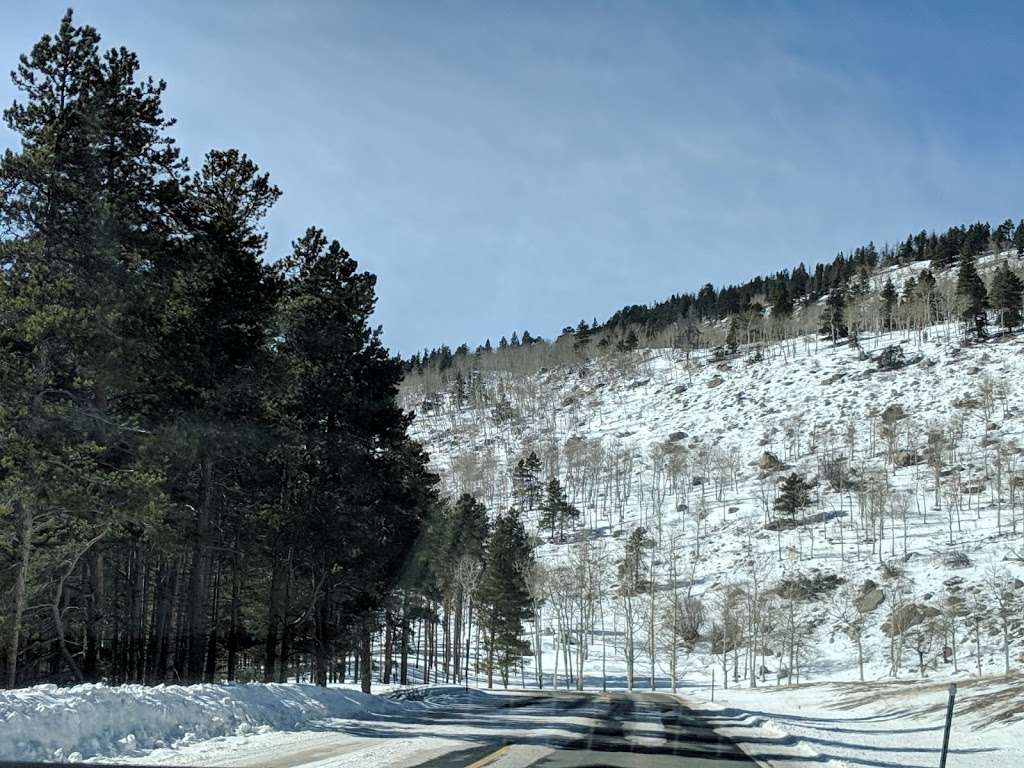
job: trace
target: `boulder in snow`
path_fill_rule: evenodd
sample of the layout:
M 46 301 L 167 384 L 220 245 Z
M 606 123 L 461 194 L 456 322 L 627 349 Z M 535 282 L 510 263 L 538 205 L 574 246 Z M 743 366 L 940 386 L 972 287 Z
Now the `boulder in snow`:
M 884 600 L 884 594 L 876 585 L 859 598 L 856 603 L 857 610 L 861 613 L 868 613 L 875 610 Z

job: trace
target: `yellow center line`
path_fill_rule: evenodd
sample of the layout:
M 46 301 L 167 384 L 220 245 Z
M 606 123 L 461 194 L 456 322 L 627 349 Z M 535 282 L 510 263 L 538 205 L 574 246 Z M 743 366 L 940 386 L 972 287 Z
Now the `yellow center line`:
M 481 768 L 492 763 L 508 750 L 510 745 L 504 745 L 495 751 L 476 761 L 465 767 L 467 768 Z

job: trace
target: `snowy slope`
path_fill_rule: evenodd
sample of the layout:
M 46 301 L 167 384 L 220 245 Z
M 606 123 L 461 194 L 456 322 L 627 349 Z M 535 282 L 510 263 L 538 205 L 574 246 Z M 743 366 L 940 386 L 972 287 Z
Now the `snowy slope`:
M 979 640 L 964 619 L 956 629 L 958 665 L 950 664 L 947 636 L 927 648 L 923 681 L 916 654 L 905 648 L 897 680 L 890 675 L 889 638 L 881 628 L 889 613 L 885 603 L 870 612 L 864 644 L 867 683 L 860 684 L 855 646 L 834 624 L 834 590 L 804 603 L 805 616 L 817 629 L 797 687 L 775 677 L 787 660 L 769 657 L 767 681 L 755 690 L 735 681 L 723 692 L 721 664 L 704 639 L 681 661 L 679 691 L 691 700 L 709 702 L 714 672 L 725 727 L 767 727 L 836 765 L 936 764 L 948 680 L 961 682 L 953 741 L 955 765 L 1013 766 L 1024 761 L 1024 690 L 1018 672 L 1003 678 L 1003 649 L 987 577 L 994 568 L 1022 580 L 1024 544 L 1024 337 L 964 347 L 956 329 L 937 325 L 923 334 L 861 338 L 862 349 L 805 338 L 767 349 L 759 362 L 747 350 L 727 362 L 685 357 L 675 350 L 640 350 L 629 360 L 607 358 L 530 375 L 484 373 L 492 403 L 507 397 L 516 414 L 511 423 L 496 423 L 491 408 L 456 407 L 450 394 L 407 388 L 407 407 L 418 410 L 415 428 L 452 494 L 470 490 L 498 509 L 510 503 L 512 465 L 531 450 L 569 485 L 573 453 L 587 453 L 602 468 L 575 501 L 583 513 L 581 537 L 605 543 L 615 558 L 632 526 L 659 527 L 650 490 L 654 483 L 652 449 L 660 445 L 683 446 L 688 457 L 684 480 L 668 491 L 662 507 L 662 583 L 671 538 L 693 579 L 686 588 L 709 597 L 718 587 L 749 580 L 751 563 L 759 563 L 768 584 L 800 574 L 825 580 L 831 575 L 857 589 L 869 579 L 885 590 L 893 586 L 892 566 L 905 572 L 905 602 L 937 610 L 951 593 L 968 603 L 975 594 L 986 614 Z M 883 532 L 861 526 L 864 497 L 818 483 L 810 512 L 821 520 L 780 533 L 765 528 L 765 505 L 772 503 L 780 477 L 791 470 L 819 480 L 822 455 L 851 456 L 850 466 L 867 477 L 886 476 L 890 487 Z M 610 593 L 603 601 L 610 632 L 594 634 L 584 667 L 585 687 L 625 687 L 621 607 Z M 954 436 L 945 463 L 939 508 L 935 509 L 933 475 L 925 460 L 927 432 L 934 427 Z M 632 488 L 620 518 L 611 477 L 613 454 L 633 456 Z M 902 409 L 893 446 L 904 466 L 891 469 L 880 415 L 893 405 Z M 543 621 L 543 665 L 550 686 L 558 651 L 550 608 Z M 879 370 L 878 355 L 890 345 L 900 345 L 909 364 L 894 371 Z M 538 552 L 549 563 L 564 562 L 572 545 L 547 542 Z M 648 687 L 652 662 L 642 649 L 637 661 L 636 686 Z M 658 689 L 670 687 L 664 647 L 652 670 Z M 767 450 L 784 462 L 784 470 L 764 473 L 758 462 Z M 1024 640 L 1017 636 L 1011 649 L 1011 668 L 1024 669 Z M 697 512 L 707 514 L 697 554 Z M 891 503 L 906 498 L 906 523 Z M 526 660 L 525 681 L 532 685 L 533 660 Z M 717 474 L 723 474 L 721 499 L 715 491 Z M 1018 479 L 1011 510 L 1010 478 Z M 900 284 L 910 272 L 889 275 Z M 999 492 L 994 489 L 999 448 Z M 536 531 L 536 511 L 526 517 Z
M 689 481 L 668 492 L 664 505 L 663 540 L 675 531 L 678 547 L 693 570 L 695 595 L 745 577 L 752 560 L 766 565 L 770 582 L 800 574 L 832 574 L 857 587 L 869 579 L 884 587 L 889 574 L 882 561 L 897 564 L 908 576 L 907 602 L 932 606 L 948 588 L 965 596 L 982 589 L 987 570 L 995 564 L 1019 577 L 1024 575 L 1014 557 L 1024 543 L 1022 492 L 1018 487 L 1013 515 L 1009 508 L 1009 476 L 1024 469 L 1024 413 L 1020 405 L 1024 375 L 1024 338 L 963 347 L 955 329 L 936 327 L 924 335 L 862 339 L 863 350 L 804 338 L 767 351 L 757 363 L 745 355 L 720 363 L 707 359 L 688 362 L 675 350 L 640 351 L 631 365 L 602 361 L 501 380 L 500 387 L 519 412 L 511 428 L 494 424 L 486 410 L 454 407 L 437 393 L 409 392 L 409 408 L 427 399 L 433 406 L 419 411 L 414 427 L 452 491 L 473 490 L 497 507 L 508 503 L 510 468 L 518 458 L 533 449 L 567 481 L 567 440 L 604 455 L 626 450 L 634 456 L 634 487 L 620 524 L 607 477 L 598 481 L 598 491 L 575 500 L 592 535 L 620 553 L 624 531 L 641 524 L 653 529 L 658 524 L 647 490 L 653 482 L 651 448 L 666 442 L 687 447 Z M 765 504 L 775 495 L 779 474 L 766 475 L 756 463 L 766 450 L 809 478 L 817 478 L 822 454 L 853 454 L 852 467 L 889 475 L 890 499 L 906 494 L 908 511 L 885 520 L 881 553 L 875 531 L 860 527 L 862 499 L 852 492 L 835 493 L 824 482 L 810 511 L 824 520 L 778 534 L 765 528 Z M 831 629 L 829 593 L 806 605 L 820 630 L 804 672 L 804 680 L 839 681 L 856 679 L 858 670 L 851 642 Z M 948 465 L 959 472 L 961 510 L 953 518 L 944 479 L 941 509 L 933 509 L 932 475 L 922 456 L 929 427 L 952 429 L 959 435 Z M 875 611 L 865 644 L 868 679 L 888 679 L 883 609 Z M 880 414 L 891 405 L 903 408 L 895 447 L 907 464 L 894 472 L 885 466 L 886 445 L 879 434 Z M 1002 672 L 1000 637 L 984 632 L 980 667 L 985 675 Z M 880 371 L 876 357 L 885 346 L 900 344 L 911 364 L 897 371 Z M 711 476 L 695 488 L 692 477 L 716 473 L 730 455 L 737 479 L 724 479 L 722 497 L 717 499 Z M 975 671 L 978 660 L 964 629 L 960 629 L 959 675 Z M 929 652 L 926 675 L 941 678 L 953 674 L 939 644 Z M 698 650 L 688 662 L 695 680 L 710 674 L 711 659 Z M 600 658 L 618 650 L 592 650 L 585 670 L 589 678 L 599 673 Z M 554 562 L 565 557 L 568 545 L 545 544 L 540 556 Z M 1001 492 L 993 493 L 995 445 L 1002 445 Z M 707 516 L 698 556 L 696 518 L 702 506 Z M 917 674 L 917 657 L 904 659 L 903 676 Z M 1021 668 L 1021 646 L 1013 649 L 1013 666 Z M 853 448 L 848 448 L 848 425 L 853 429 Z M 655 673 L 663 678 L 666 666 L 659 662 Z

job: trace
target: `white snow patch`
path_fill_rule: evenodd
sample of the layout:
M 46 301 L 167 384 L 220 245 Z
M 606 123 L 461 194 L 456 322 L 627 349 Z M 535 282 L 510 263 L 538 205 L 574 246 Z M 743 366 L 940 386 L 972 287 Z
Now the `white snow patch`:
M 49 685 L 0 692 L 0 760 L 74 761 L 96 757 L 138 756 L 159 748 L 172 747 L 217 737 L 303 729 L 319 720 L 403 714 L 412 705 L 349 690 L 294 684 L 268 684 L 157 686 L 84 684 L 68 688 Z

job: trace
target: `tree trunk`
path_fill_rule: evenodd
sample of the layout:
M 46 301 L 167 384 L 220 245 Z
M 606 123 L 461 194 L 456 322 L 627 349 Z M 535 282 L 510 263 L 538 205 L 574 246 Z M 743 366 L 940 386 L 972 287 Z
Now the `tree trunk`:
M 169 658 L 174 606 L 178 581 L 178 564 L 176 560 L 170 567 L 162 565 L 158 573 L 157 580 L 150 655 L 149 653 L 149 682 L 162 682 L 166 676 Z
M 470 635 L 472 628 L 472 600 L 467 600 L 467 619 L 466 624 L 465 659 L 464 664 L 466 685 L 468 688 L 469 674 L 470 646 Z
M 314 612 L 315 616 L 315 629 L 313 663 L 313 681 L 317 686 L 327 687 L 327 676 L 331 650 L 331 644 L 329 634 L 329 603 L 326 591 L 318 597 L 318 604 Z
M 27 586 L 27 574 L 30 564 L 33 529 L 33 515 L 30 505 L 23 505 L 16 498 L 11 505 L 15 517 L 19 518 L 18 551 L 18 563 L 15 575 L 11 632 L 7 650 L 7 673 L 6 688 L 15 688 L 17 680 L 17 666 L 22 619 L 26 605 Z
M 403 595 L 402 615 L 400 625 L 400 685 L 408 685 L 408 659 L 409 645 L 408 641 L 409 629 L 409 624 L 407 616 L 407 610 L 405 602 L 405 595 Z
M 534 651 L 536 670 L 536 680 L 539 689 L 543 689 L 542 645 L 542 607 L 539 602 L 535 602 L 533 623 L 534 627 Z
M 488 689 L 493 689 L 493 684 L 494 651 L 494 634 L 493 630 L 490 630 L 489 635 L 487 665 L 487 685 Z
M 229 629 L 227 641 L 227 680 L 231 682 L 235 681 L 237 676 L 237 662 L 240 609 L 240 566 L 237 537 L 236 539 L 232 560 L 231 577 L 231 599 Z
M 204 676 L 207 681 L 213 682 L 216 674 L 217 650 L 219 642 L 219 630 L 220 621 L 219 617 L 220 597 L 220 589 L 222 570 L 221 564 L 218 560 L 214 581 L 214 588 L 211 608 L 212 612 L 212 621 L 208 633 L 207 653 L 205 659 L 205 671 Z
M 276 670 L 278 659 L 278 645 L 283 626 L 286 578 L 286 560 L 274 553 L 269 598 L 267 630 L 264 646 L 265 650 L 265 656 L 263 682 L 268 683 L 273 682 L 276 678 Z
M 443 607 L 442 643 L 443 641 L 442 664 L 442 670 L 444 677 L 446 683 L 450 681 L 450 672 L 451 644 L 450 621 L 451 623 L 450 599 L 446 597 Z
M 212 463 L 208 456 L 203 456 L 200 466 L 201 475 L 195 537 L 192 550 L 188 596 L 188 647 L 184 678 L 191 682 L 202 682 L 207 650 L 209 623 L 208 609 L 209 571 L 208 543 L 212 497 Z
M 384 667 L 382 671 L 382 680 L 385 685 L 391 683 L 391 673 L 393 661 L 394 618 L 390 610 L 385 611 L 384 646 Z
M 130 609 L 128 619 L 128 648 L 127 665 L 124 678 L 125 682 L 140 682 L 145 635 L 144 625 L 145 576 L 146 572 L 143 543 L 137 540 L 132 547 L 131 567 L 127 587 L 130 597 Z
M 104 558 L 101 550 L 95 549 L 87 560 L 88 565 L 89 595 L 86 602 L 85 643 L 82 671 L 82 675 L 86 681 L 97 682 L 99 678 L 98 666 L 101 625 L 103 618 L 103 598 L 105 590 L 104 577 Z
M 366 694 L 370 694 L 372 690 L 372 652 L 371 637 L 369 617 L 365 617 L 363 621 L 360 634 L 360 677 L 361 691 Z

